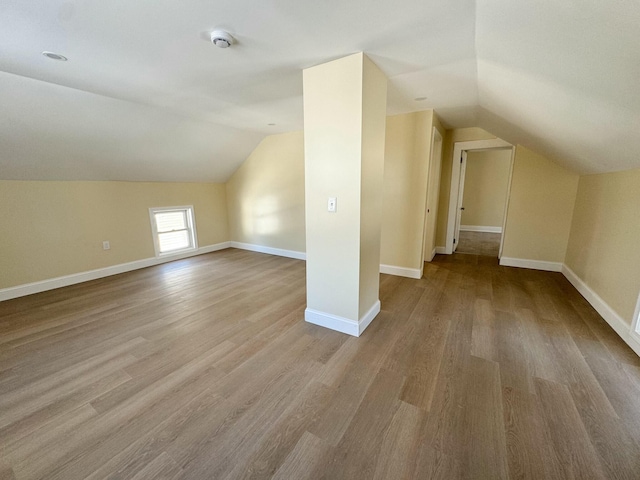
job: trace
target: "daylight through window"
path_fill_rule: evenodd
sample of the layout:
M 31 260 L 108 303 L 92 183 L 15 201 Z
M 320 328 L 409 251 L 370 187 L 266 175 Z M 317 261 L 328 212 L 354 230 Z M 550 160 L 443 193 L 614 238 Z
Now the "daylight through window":
M 186 207 L 154 208 L 150 209 L 151 220 L 154 236 L 154 240 L 156 251 L 156 255 L 160 255 L 196 249 L 197 248 L 193 207 L 190 206 Z

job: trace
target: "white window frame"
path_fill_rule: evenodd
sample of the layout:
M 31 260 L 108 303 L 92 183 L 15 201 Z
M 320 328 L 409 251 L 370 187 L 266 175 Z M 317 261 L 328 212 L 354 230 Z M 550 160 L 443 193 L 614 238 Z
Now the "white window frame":
M 155 207 L 149 208 L 150 220 L 156 257 L 161 257 L 174 255 L 183 253 L 193 251 L 198 249 L 196 225 L 194 208 L 191 204 L 186 206 Z M 190 235 L 191 245 L 185 248 L 166 252 L 160 252 L 159 236 L 156 223 L 155 213 L 171 212 L 174 211 L 182 211 L 186 213 L 187 223 L 188 225 L 186 230 L 189 231 Z

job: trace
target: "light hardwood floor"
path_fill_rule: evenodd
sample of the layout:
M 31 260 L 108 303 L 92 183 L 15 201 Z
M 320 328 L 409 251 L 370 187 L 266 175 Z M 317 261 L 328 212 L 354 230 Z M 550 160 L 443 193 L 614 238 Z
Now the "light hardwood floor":
M 498 257 L 501 238 L 501 233 L 495 233 L 464 231 L 461 230 L 459 233 L 457 253 L 465 253 Z
M 0 478 L 97 479 L 101 478 L 282 479 L 640 479 L 640 361 L 560 274 L 496 266 L 498 260 L 472 255 L 437 256 L 421 280 L 381 275 L 382 312 L 359 339 L 302 322 L 305 301 L 305 263 L 300 261 L 231 249 L 15 300 L 0 303 Z

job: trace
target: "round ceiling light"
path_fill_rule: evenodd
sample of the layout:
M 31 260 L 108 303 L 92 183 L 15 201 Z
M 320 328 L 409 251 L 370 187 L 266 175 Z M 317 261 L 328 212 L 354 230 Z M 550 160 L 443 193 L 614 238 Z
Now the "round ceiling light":
M 47 51 L 43 51 L 42 54 L 43 55 L 48 58 L 53 60 L 62 61 L 67 61 L 68 59 L 64 56 L 53 52 Z
M 234 42 L 234 38 L 227 32 L 222 30 L 216 30 L 211 33 L 210 37 L 212 43 L 216 46 L 220 48 L 227 48 L 231 46 Z

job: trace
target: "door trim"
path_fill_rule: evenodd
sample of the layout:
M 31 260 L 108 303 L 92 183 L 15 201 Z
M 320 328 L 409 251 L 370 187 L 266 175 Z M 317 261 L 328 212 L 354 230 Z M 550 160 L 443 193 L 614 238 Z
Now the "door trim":
M 455 219 L 453 236 L 454 240 L 452 247 L 452 252 L 456 251 L 459 243 L 460 227 L 462 220 L 462 216 L 464 193 L 464 189 L 466 174 L 466 170 L 468 151 L 466 150 L 462 150 L 460 155 L 458 189 L 457 204 Z
M 454 143 L 452 162 L 451 180 L 450 189 L 447 226 L 447 231 L 445 249 L 445 254 L 452 254 L 455 225 L 455 220 L 458 207 L 458 201 L 460 185 L 460 159 L 463 151 L 478 150 L 483 150 L 499 148 L 511 148 L 512 150 L 509 183 L 507 195 L 507 201 L 503 223 L 503 234 L 502 239 L 504 239 L 506 220 L 511 184 L 511 175 L 513 168 L 513 164 L 515 153 L 515 149 L 513 145 L 500 139 L 496 139 L 458 142 Z M 502 252 L 502 241 L 501 239 L 500 256 Z
M 436 238 L 434 233 L 434 245 L 429 245 L 429 247 L 433 247 L 431 252 L 426 252 L 427 242 L 432 233 L 428 231 L 429 215 L 433 215 L 435 219 L 433 223 L 433 228 L 437 230 L 438 209 L 440 185 L 440 180 L 441 176 L 444 144 L 444 138 L 438 128 L 434 126 L 432 128 L 431 143 L 429 159 L 429 164 L 427 172 L 427 191 L 425 201 L 425 212 L 423 228 L 422 243 L 422 249 L 420 266 L 420 278 L 422 277 L 424 269 L 424 261 L 432 261 L 435 249 Z M 438 177 L 433 186 L 436 192 L 434 205 L 429 205 L 429 197 L 432 192 L 430 186 L 432 179 L 434 160 L 440 164 L 438 171 Z M 440 145 L 439 159 L 434 157 L 435 148 L 438 141 Z M 430 208 L 434 211 L 429 212 Z M 430 258 L 427 260 L 427 254 Z

